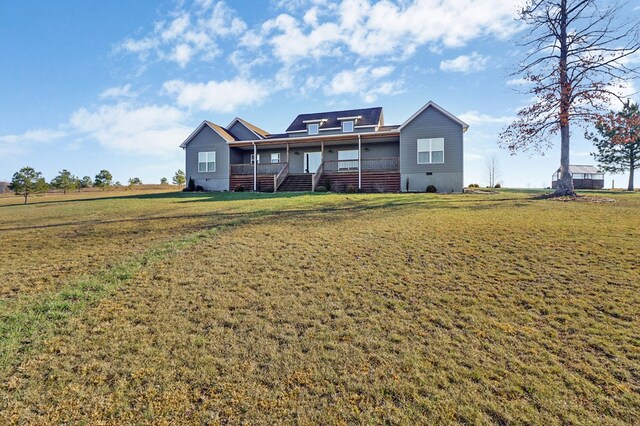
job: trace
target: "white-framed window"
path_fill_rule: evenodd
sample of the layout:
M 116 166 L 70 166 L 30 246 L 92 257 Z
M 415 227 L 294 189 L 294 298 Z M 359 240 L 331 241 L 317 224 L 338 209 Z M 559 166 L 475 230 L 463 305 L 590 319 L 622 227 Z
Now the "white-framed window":
M 254 158 L 254 154 L 251 154 L 250 159 L 250 164 L 254 164 L 255 159 Z M 261 162 L 260 158 L 260 154 L 257 154 L 257 164 L 260 164 Z
M 307 125 L 307 130 L 309 135 L 317 135 L 319 132 L 319 123 L 311 123 Z
M 275 163 L 280 163 L 280 153 L 271 153 L 271 157 L 270 159 L 272 164 Z
M 343 121 L 342 124 L 342 129 L 343 133 L 349 133 L 354 131 L 354 122 L 349 120 L 347 121 Z
M 198 172 L 216 172 L 216 154 L 215 150 L 210 152 L 198 152 Z
M 358 152 L 357 148 L 352 150 L 338 150 L 338 170 L 357 170 L 359 161 L 358 160 Z
M 430 139 L 417 139 L 417 164 L 431 164 L 444 163 L 444 138 L 434 138 Z

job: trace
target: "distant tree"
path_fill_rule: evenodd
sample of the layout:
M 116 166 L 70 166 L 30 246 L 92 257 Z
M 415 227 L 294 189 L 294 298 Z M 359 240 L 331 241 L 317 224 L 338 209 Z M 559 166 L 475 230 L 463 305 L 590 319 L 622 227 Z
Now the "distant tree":
M 79 185 L 79 179 L 64 168 L 51 182 L 51 186 L 57 189 L 62 189 L 64 194 L 66 194 L 68 190 L 76 189 Z
M 486 160 L 485 169 L 486 167 L 487 176 L 489 180 L 489 187 L 493 188 L 497 182 L 496 182 L 499 176 L 499 166 L 497 158 L 495 154 Z
M 591 154 L 601 166 L 602 170 L 612 173 L 620 173 L 629 171 L 628 191 L 634 191 L 634 171 L 640 167 L 640 113 L 638 104 L 627 101 L 620 112 L 611 112 L 598 121 L 595 126 L 598 135 L 586 132 L 585 137 L 593 142 L 597 151 Z
M 79 188 L 88 188 L 92 186 L 93 182 L 93 181 L 90 176 L 84 176 L 83 178 L 79 180 Z
M 555 136 L 560 133 L 560 175 L 554 196 L 574 195 L 573 181 L 569 171 L 570 135 L 570 123 L 586 126 L 593 122 L 606 109 L 612 98 L 620 98 L 619 88 L 637 76 L 637 66 L 629 58 L 640 50 L 640 40 L 637 23 L 632 21 L 623 22 L 617 18 L 624 3 L 595 0 L 527 0 L 520 12 L 519 19 L 530 29 L 519 44 L 526 53 L 514 74 L 522 77 L 530 86 L 525 92 L 533 99 L 531 104 L 519 110 L 516 120 L 502 131 L 500 144 L 513 152 L 532 150 L 543 152 L 551 147 Z
M 120 181 L 116 181 L 114 185 L 117 188 L 121 187 L 122 185 Z
M 14 173 L 12 180 L 9 187 L 15 194 L 24 196 L 24 204 L 27 204 L 28 196 L 33 193 L 44 192 L 48 190 L 48 185 L 41 173 L 36 171 L 31 167 L 26 166 L 20 169 L 18 172 Z
M 132 178 L 129 178 L 128 182 L 129 184 L 129 186 L 138 185 L 142 185 L 142 182 L 140 178 L 136 177 Z
M 184 171 L 180 170 L 178 170 L 175 174 L 172 179 L 173 184 L 183 186 L 186 184 L 186 177 Z
M 112 177 L 111 173 L 107 170 L 102 169 L 95 177 L 94 184 L 94 186 L 102 188 L 104 190 L 110 186 L 111 186 L 112 182 Z
M 167 185 L 168 183 L 168 179 L 166 177 L 162 177 L 160 181 L 160 184 L 163 185 Z

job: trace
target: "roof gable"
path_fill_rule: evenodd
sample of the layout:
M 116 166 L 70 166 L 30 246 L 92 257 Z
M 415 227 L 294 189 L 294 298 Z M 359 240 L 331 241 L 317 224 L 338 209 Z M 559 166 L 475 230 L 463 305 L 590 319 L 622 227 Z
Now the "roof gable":
M 307 131 L 307 122 L 323 120 L 320 126 L 320 130 L 331 128 L 340 128 L 342 119 L 346 118 L 359 117 L 355 124 L 356 127 L 361 126 L 379 126 L 382 116 L 382 107 L 375 107 L 373 108 L 357 109 L 351 110 L 333 111 L 314 113 L 301 114 L 297 116 L 287 129 L 286 133 Z
M 231 142 L 236 140 L 227 130 L 220 126 L 216 124 L 206 120 L 204 120 L 187 138 L 180 146 L 181 148 L 185 148 L 198 133 L 206 126 L 210 128 L 215 132 L 227 142 Z
M 569 170 L 571 174 L 599 174 L 603 172 L 597 167 L 592 165 L 570 165 Z M 561 171 L 558 167 L 557 172 Z
M 400 124 L 399 130 L 401 130 L 421 114 L 422 112 L 431 107 L 444 115 L 453 121 L 459 124 L 463 127 L 463 131 L 466 131 L 468 129 L 469 125 L 458 118 L 435 103 L 430 101 L 422 107 L 401 125 Z
M 269 132 L 266 131 L 239 117 L 237 117 L 225 128 L 230 129 L 237 123 L 241 124 L 244 127 L 256 136 L 257 139 L 263 139 L 269 136 Z

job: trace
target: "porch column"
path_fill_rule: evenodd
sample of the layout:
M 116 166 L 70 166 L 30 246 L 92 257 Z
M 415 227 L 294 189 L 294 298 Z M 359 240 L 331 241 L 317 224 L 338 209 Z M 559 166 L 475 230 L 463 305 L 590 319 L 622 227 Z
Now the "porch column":
M 361 166 L 362 162 L 361 161 L 362 154 L 361 143 L 361 137 L 359 133 L 358 135 L 358 188 L 361 189 L 362 187 L 362 183 Z
M 324 141 L 321 141 L 321 162 L 325 161 L 324 160 Z
M 254 172 L 253 174 L 254 192 L 257 192 L 257 162 L 258 164 L 257 157 L 257 148 L 254 142 L 253 144 L 253 148 L 254 153 L 253 154 Z
M 289 155 L 289 145 L 287 142 L 286 147 L 286 162 L 288 163 L 290 162 Z

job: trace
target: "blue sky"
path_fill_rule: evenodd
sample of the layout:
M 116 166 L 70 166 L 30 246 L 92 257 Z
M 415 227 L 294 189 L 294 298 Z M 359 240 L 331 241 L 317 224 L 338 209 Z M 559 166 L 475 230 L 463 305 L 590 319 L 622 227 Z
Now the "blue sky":
M 4 59 L 0 79 L 0 180 L 9 180 L 16 169 L 29 164 L 51 179 L 64 167 L 79 176 L 92 176 L 106 167 L 120 182 L 136 176 L 152 184 L 184 167 L 183 152 L 178 146 L 204 118 L 225 126 L 238 115 L 273 133 L 282 132 L 298 113 L 382 105 L 387 124 L 400 124 L 430 99 L 471 124 L 465 136 L 465 183 L 487 184 L 486 158 L 497 155 L 501 183 L 514 187 L 550 186 L 550 176 L 559 163 L 559 149 L 557 145 L 543 156 L 512 155 L 498 148 L 498 134 L 528 97 L 517 92 L 518 82 L 510 74 L 522 53 L 514 44 L 521 34 L 514 18 L 518 1 L 495 0 L 441 1 L 434 0 L 396 1 L 352 0 L 176 1 L 0 1 L 0 54 Z M 577 129 L 572 140 L 572 164 L 591 164 L 591 146 Z M 640 14 L 640 2 L 632 1 L 625 12 L 635 20 Z M 614 178 L 618 187 L 626 186 L 626 176 L 607 176 L 607 187 Z

